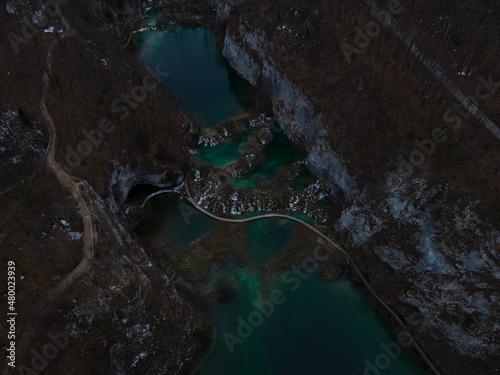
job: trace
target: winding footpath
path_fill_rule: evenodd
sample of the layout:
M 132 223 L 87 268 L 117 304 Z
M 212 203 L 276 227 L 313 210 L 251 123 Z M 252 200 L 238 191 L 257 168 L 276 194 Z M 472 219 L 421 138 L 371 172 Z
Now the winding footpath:
M 190 202 L 197 210 L 214 219 L 220 221 L 232 223 L 243 223 L 270 218 L 278 218 L 287 219 L 303 225 L 310 229 L 322 239 L 332 246 L 344 255 L 363 283 L 373 296 L 390 314 L 398 323 L 412 338 L 412 344 L 423 360 L 436 375 L 442 375 L 423 350 L 407 326 L 394 311 L 375 291 L 364 276 L 353 257 L 337 243 L 324 234 L 316 228 L 301 219 L 289 215 L 274 213 L 261 215 L 253 217 L 241 219 L 236 219 L 221 217 L 210 212 L 198 205 L 191 195 L 188 184 L 189 177 L 194 161 L 192 154 L 185 149 L 190 158 L 190 167 L 184 181 L 186 194 L 186 200 Z M 190 127 L 186 133 L 184 139 L 189 135 L 192 125 L 190 123 Z
M 48 108 L 46 101 L 47 92 L 50 84 L 50 76 L 53 72 L 51 62 L 52 52 L 57 40 L 56 38 L 51 44 L 47 53 L 46 68 L 43 78 L 43 86 L 40 107 L 43 117 L 47 125 L 49 136 L 49 143 L 42 161 L 50 171 L 52 171 L 61 185 L 69 191 L 72 197 L 78 203 L 78 209 L 83 221 L 84 237 L 83 257 L 79 264 L 68 274 L 64 278 L 64 279 L 48 292 L 47 296 L 28 325 L 25 332 L 22 336 L 18 350 L 18 358 L 24 352 L 36 333 L 36 326 L 48 310 L 51 304 L 77 279 L 89 269 L 93 261 L 95 256 L 93 239 L 94 235 L 92 217 L 79 189 L 71 177 L 65 172 L 60 167 L 55 160 L 56 134 L 56 129 Z
M 43 117 L 47 125 L 49 136 L 49 142 L 44 155 L 39 164 L 41 165 L 45 164 L 47 168 L 53 172 L 57 178 L 60 184 L 70 192 L 72 197 L 78 204 L 78 208 L 83 221 L 84 235 L 84 247 L 83 258 L 79 265 L 74 269 L 53 289 L 49 293 L 47 298 L 52 301 L 68 287 L 72 284 L 75 279 L 88 270 L 95 256 L 93 244 L 93 226 L 91 214 L 77 186 L 71 177 L 61 169 L 55 160 L 56 136 L 56 130 L 54 122 L 50 114 L 46 101 L 47 92 L 50 84 L 50 77 L 53 73 L 51 61 L 53 49 L 58 40 L 56 38 L 51 44 L 47 52 L 46 67 L 42 80 L 43 85 L 40 106 Z M 67 36 L 73 36 L 74 33 L 63 16 L 62 22 L 65 26 L 67 31 Z M 0 193 L 3 194 L 15 188 L 17 184 Z M 32 175 L 20 181 L 34 178 L 36 171 Z
M 40 107 L 49 132 L 49 144 L 44 159 L 47 166 L 56 176 L 60 184 L 68 190 L 73 198 L 78 204 L 79 212 L 82 217 L 84 233 L 84 239 L 83 258 L 76 268 L 71 271 L 56 287 L 49 292 L 48 299 L 52 301 L 74 282 L 77 278 L 88 270 L 95 256 L 93 241 L 94 236 L 92 218 L 89 210 L 77 186 L 71 177 L 61 169 L 55 160 L 56 134 L 55 126 L 46 103 L 46 96 L 50 81 L 50 76 L 53 72 L 51 62 L 51 57 L 53 48 L 57 40 L 51 44 L 47 57 L 47 67 L 43 79 L 43 92 Z

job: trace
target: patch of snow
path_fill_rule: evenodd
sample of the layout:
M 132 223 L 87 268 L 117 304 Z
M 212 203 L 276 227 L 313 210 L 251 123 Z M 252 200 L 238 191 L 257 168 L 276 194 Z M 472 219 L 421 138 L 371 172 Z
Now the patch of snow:
M 412 264 L 407 258 L 403 252 L 396 249 L 385 246 L 376 246 L 374 250 L 377 255 L 379 256 L 382 261 L 390 265 L 393 269 L 397 270 L 401 270 L 411 268 Z
M 33 24 L 38 24 L 43 22 L 44 20 L 44 15 L 43 8 L 39 10 L 38 10 L 33 13 L 32 18 L 31 20 Z
M 194 181 L 196 182 L 201 181 L 201 174 L 200 170 L 195 170 L 195 179 Z
M 423 254 L 420 262 L 425 270 L 429 270 L 435 273 L 439 273 L 450 272 L 453 268 L 439 250 L 437 245 L 434 240 L 435 235 L 434 222 L 429 216 L 428 220 L 421 223 L 421 232 L 419 244 L 416 248 Z
M 137 33 L 145 31 L 155 31 L 157 30 L 157 26 L 147 26 L 143 27 L 137 30 L 134 30 L 133 33 Z
M 71 240 L 79 240 L 83 238 L 83 233 L 81 232 L 68 232 L 68 236 L 69 235 Z
M 137 366 L 136 365 L 139 361 L 147 356 L 147 353 L 144 352 L 135 357 L 131 366 L 133 367 Z
M 370 214 L 365 214 L 358 206 L 353 206 L 348 209 L 343 211 L 342 215 L 339 220 L 339 225 L 346 229 L 351 233 L 353 241 L 358 247 L 370 239 L 373 235 L 382 230 L 384 226 L 379 218 Z
M 13 4 L 11 2 L 7 2 L 6 6 L 5 7 L 5 8 L 7 12 L 7 13 L 11 14 L 15 14 L 15 10 Z

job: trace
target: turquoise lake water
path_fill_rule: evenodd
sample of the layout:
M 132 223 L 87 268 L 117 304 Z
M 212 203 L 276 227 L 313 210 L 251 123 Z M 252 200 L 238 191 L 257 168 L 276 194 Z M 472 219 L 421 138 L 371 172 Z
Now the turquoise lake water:
M 196 164 L 209 164 L 215 167 L 223 167 L 235 161 L 238 157 L 242 155 L 241 153 L 245 146 L 249 141 L 251 136 L 255 131 L 255 129 L 246 133 L 224 141 L 214 146 L 205 146 L 203 145 L 198 147 L 198 152 L 195 156 L 195 160 Z
M 312 274 L 304 281 L 290 274 L 263 272 L 261 266 L 293 243 L 292 232 L 295 224 L 285 220 L 264 221 L 247 224 L 250 265 L 228 275 L 237 291 L 236 298 L 229 302 L 214 301 L 210 306 L 216 332 L 215 344 L 198 371 L 202 375 L 295 375 L 313 374 L 346 375 L 414 375 L 427 373 L 409 350 L 404 350 L 382 370 L 366 370 L 367 361 L 373 362 L 385 355 L 381 345 L 396 341 L 395 333 L 375 310 L 366 297 L 347 277 L 332 283 Z M 142 52 L 144 60 L 151 65 L 159 64 L 172 75 L 166 80 L 171 89 L 181 92 L 188 107 L 209 127 L 238 113 L 243 107 L 234 83 L 234 72 L 228 69 L 227 64 L 214 48 L 214 38 L 208 31 L 201 29 L 181 29 L 169 34 L 163 34 L 153 42 L 148 42 L 146 35 L 137 37 L 143 42 Z M 186 221 L 179 206 L 187 204 L 175 197 L 153 198 L 144 214 L 146 219 L 136 229 L 139 235 L 160 234 L 168 237 L 178 247 L 184 246 L 206 234 L 216 231 L 215 222 L 201 214 L 192 216 Z M 229 350 L 226 338 L 231 334 L 237 337 L 238 317 L 247 322 L 250 314 L 256 311 L 255 302 L 270 298 L 273 290 L 279 290 L 285 299 L 283 303 L 274 306 L 274 312 L 262 320 L 243 341 L 230 345 L 234 353 Z M 281 163 L 292 163 L 298 156 L 288 149 L 280 149 L 286 142 L 277 138 L 276 145 L 265 156 L 265 161 L 247 176 L 235 182 L 244 187 L 254 187 L 257 174 L 272 179 Z M 231 151 L 241 139 L 220 147 L 224 156 L 211 161 L 219 166 L 232 161 Z M 302 189 L 312 177 L 304 170 L 296 183 L 296 189 Z M 210 151 L 200 156 L 210 164 Z
M 252 189 L 260 187 L 258 182 L 260 178 L 266 181 L 270 181 L 274 180 L 281 165 L 288 165 L 303 157 L 291 143 L 289 139 L 285 136 L 283 132 L 272 132 L 272 139 L 266 146 L 263 151 L 263 161 L 254 167 L 252 171 L 242 176 L 233 179 L 233 183 L 236 187 L 240 187 L 248 189 Z
M 263 157 L 262 161 L 258 162 L 251 171 L 241 176 L 232 178 L 230 182 L 236 188 L 253 189 L 262 187 L 259 181 L 274 181 L 281 166 L 290 164 L 303 158 L 303 156 L 293 145 L 283 132 L 273 132 L 272 137 L 263 149 Z M 253 129 L 245 133 L 224 141 L 214 146 L 199 146 L 195 158 L 195 165 L 208 164 L 218 168 L 222 168 L 232 163 L 239 157 L 245 154 L 244 149 L 257 129 Z M 315 181 L 314 177 L 305 166 L 301 169 L 293 188 L 298 191 L 302 191 L 304 187 Z
M 249 105 L 245 89 L 247 85 L 228 65 L 227 61 L 220 55 L 216 49 L 214 36 L 208 31 L 202 28 L 186 28 L 172 27 L 167 34 L 162 31 L 147 31 L 135 34 L 135 41 L 143 43 L 141 53 L 146 64 L 153 66 L 160 65 L 160 71 L 169 73 L 165 80 L 170 92 L 176 97 L 180 98 L 182 104 L 188 116 L 194 121 L 202 124 L 207 127 L 212 127 L 219 123 L 232 117 Z
M 248 223 L 247 228 L 249 236 L 248 249 L 251 265 L 232 277 L 237 289 L 237 298 L 229 303 L 216 301 L 211 304 L 211 311 L 217 332 L 215 345 L 199 371 L 199 375 L 232 374 L 250 375 L 259 374 L 288 375 L 295 374 L 363 375 L 368 361 L 374 364 L 377 357 L 385 352 L 381 346 L 397 341 L 395 335 L 382 317 L 376 313 L 362 292 L 346 276 L 333 283 L 324 280 L 314 274 L 303 280 L 285 270 L 274 274 L 264 273 L 259 266 L 271 259 L 292 244 L 292 230 L 296 224 L 286 220 L 263 221 Z M 264 317 L 262 324 L 255 327 L 252 334 L 241 342 L 234 344 L 226 333 L 237 336 L 240 316 L 248 324 L 250 314 L 260 310 L 253 303 L 270 299 L 271 291 L 280 289 L 285 299 L 282 304 L 274 306 L 274 312 L 268 317 Z M 414 375 L 427 373 L 413 355 L 404 350 L 395 360 L 391 359 L 389 367 L 379 373 L 387 375 Z M 367 374 L 375 375 L 370 370 Z
M 194 209 L 191 205 L 184 200 L 173 194 L 162 194 L 151 198 L 145 210 L 146 214 L 136 227 L 136 232 L 139 236 L 162 235 L 169 239 L 175 247 L 182 248 L 188 245 L 193 241 L 205 235 L 216 233 L 217 226 L 216 221 Z

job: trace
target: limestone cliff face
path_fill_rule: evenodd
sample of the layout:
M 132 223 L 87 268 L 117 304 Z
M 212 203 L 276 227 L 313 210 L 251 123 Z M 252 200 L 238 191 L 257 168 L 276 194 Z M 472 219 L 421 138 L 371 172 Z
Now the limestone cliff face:
M 361 194 L 355 203 L 344 210 L 335 227 L 340 232 L 348 232 L 352 243 L 357 247 L 364 249 L 372 267 L 378 271 L 383 270 L 376 265 L 378 259 L 388 265 L 400 280 L 397 285 L 385 285 L 387 275 L 370 272 L 373 282 L 381 288 L 390 288 L 396 290 L 398 299 L 402 302 L 418 309 L 425 319 L 425 336 L 442 339 L 464 356 L 480 359 L 490 358 L 494 366 L 498 366 L 498 355 L 500 348 L 497 336 L 500 295 L 499 291 L 500 269 L 498 262 L 500 235 L 497 229 L 485 226 L 474 212 L 474 207 L 479 201 L 473 202 L 467 190 L 451 207 L 447 183 L 433 185 L 424 177 L 412 176 L 401 171 L 401 175 L 393 175 L 387 179 L 384 190 L 379 192 L 379 199 L 368 198 L 368 194 Z
M 309 33 L 309 17 L 301 26 L 295 19 L 305 20 L 303 14 L 318 15 L 324 10 L 320 4 L 287 9 L 277 15 L 256 16 L 256 12 L 266 6 L 265 0 L 246 8 L 243 2 L 218 1 L 217 7 L 219 24 L 225 31 L 223 53 L 235 69 L 251 83 L 269 94 L 276 118 L 289 138 L 307 150 L 307 164 L 313 173 L 329 185 L 334 195 L 343 206 L 343 213 L 335 218 L 334 227 L 353 248 L 353 253 L 377 290 L 406 317 L 416 311 L 424 317 L 424 326 L 417 334 L 432 359 L 446 373 L 466 374 L 479 367 L 488 372 L 500 367 L 500 350 L 498 317 L 500 313 L 500 268 L 498 263 L 500 235 L 493 223 L 494 217 L 479 210 L 481 205 L 498 204 L 497 200 L 488 196 L 495 185 L 478 187 L 470 177 L 474 172 L 462 169 L 451 179 L 455 167 L 451 160 L 445 170 L 438 170 L 433 162 L 410 170 L 398 160 L 398 155 L 410 153 L 399 144 L 390 145 L 396 130 L 386 130 L 376 121 L 380 110 L 373 110 L 372 102 L 378 100 L 376 92 L 367 93 L 366 68 L 350 72 L 348 76 L 328 76 L 323 73 L 309 74 L 309 85 L 324 86 L 332 93 L 342 91 L 339 96 L 352 97 L 353 103 L 358 95 L 363 98 L 366 108 L 350 107 L 351 113 L 366 113 L 366 123 L 358 124 L 365 142 L 357 148 L 341 144 L 357 144 L 355 132 L 345 139 L 337 139 L 331 134 L 348 134 L 351 125 L 340 108 L 331 108 L 325 100 L 312 96 L 300 67 L 311 70 L 307 65 L 314 57 L 300 54 L 299 50 L 306 50 L 309 44 L 322 43 L 300 33 L 306 24 Z M 384 143 L 388 143 L 386 162 L 379 164 L 372 163 L 371 159 L 377 159 L 379 154 L 369 155 L 372 143 L 379 150 Z M 406 116 L 415 110 L 415 99 L 401 111 Z M 375 78 L 389 83 L 392 78 L 383 72 Z M 377 177 L 369 179 L 361 171 L 367 168 Z M 457 188 L 457 175 L 465 181 L 469 181 Z M 379 133 L 372 133 L 372 126 L 380 127 Z M 399 131 L 406 132 L 405 126 L 398 125 Z M 279 43 L 281 33 L 289 33 Z M 329 80 L 337 82 L 338 86 L 327 84 Z M 374 139 L 364 138 L 369 131 Z M 287 66 L 294 63 L 295 70 Z M 327 24 L 320 18 L 319 23 Z
M 247 25 L 240 25 L 237 35 L 233 36 L 227 30 L 225 35 L 223 53 L 233 67 L 246 79 L 253 85 L 260 85 L 269 88 L 268 92 L 272 101 L 274 114 L 286 135 L 293 141 L 306 147 L 309 154 L 307 161 L 307 165 L 314 174 L 327 183 L 339 200 L 346 203 L 351 203 L 357 190 L 355 181 L 348 173 L 340 157 L 333 151 L 325 137 L 326 131 L 320 114 L 315 113 L 314 108 L 301 90 L 287 78 L 285 74 L 281 72 L 272 58 L 273 46 L 265 40 L 264 34 L 257 30 L 253 30 Z

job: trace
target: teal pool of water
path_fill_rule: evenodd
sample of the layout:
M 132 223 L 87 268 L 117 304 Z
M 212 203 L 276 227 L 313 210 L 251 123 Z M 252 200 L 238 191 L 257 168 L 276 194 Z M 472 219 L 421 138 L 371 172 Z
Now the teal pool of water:
M 228 374 L 252 375 L 256 374 L 295 375 L 309 374 L 320 375 L 358 375 L 368 374 L 373 375 L 377 373 L 366 369 L 372 364 L 385 364 L 380 358 L 385 352 L 383 347 L 397 340 L 385 323 L 371 308 L 361 293 L 356 289 L 351 281 L 345 278 L 333 283 L 325 281 L 314 275 L 298 284 L 287 279 L 283 282 L 277 275 L 273 287 L 282 292 L 281 304 L 274 305 L 274 311 L 260 321 L 249 316 L 259 310 L 252 302 L 270 298 L 270 292 L 262 289 L 262 275 L 254 274 L 241 276 L 237 281 L 238 289 L 238 299 L 225 304 L 214 302 L 211 307 L 211 313 L 214 318 L 217 334 L 215 345 L 198 373 L 202 375 Z M 421 375 L 427 373 L 413 357 L 404 350 L 396 358 L 389 358 L 388 366 L 378 373 L 384 375 Z M 230 334 L 238 338 L 238 326 L 242 326 L 241 319 L 247 323 L 252 322 L 248 331 L 241 331 L 248 337 L 237 342 L 231 340 Z
M 261 220 L 253 221 L 247 224 L 247 230 L 249 238 L 248 248 L 248 252 L 251 264 L 258 266 L 278 255 L 284 249 L 292 245 L 291 229 L 295 224 L 289 220 L 283 219 L 273 220 L 263 219 Z
M 236 161 L 243 153 L 244 148 L 248 143 L 252 134 L 255 132 L 255 128 L 251 131 L 224 141 L 214 146 L 207 146 L 203 145 L 198 147 L 195 159 L 196 164 L 209 164 L 215 167 L 223 167 Z
M 144 215 L 143 219 L 139 222 L 135 229 L 137 234 L 141 237 L 152 236 L 164 236 L 169 239 L 174 246 L 182 248 L 205 235 L 214 234 L 217 228 L 217 222 L 213 219 L 201 213 L 184 200 L 175 194 L 161 194 L 150 199 L 143 211 Z
M 296 161 L 304 157 L 283 133 L 284 132 L 273 132 L 273 139 L 265 146 L 263 153 L 263 161 L 256 166 L 252 171 L 242 176 L 233 179 L 233 183 L 235 187 L 240 187 L 249 189 L 253 189 L 259 187 L 259 177 L 267 181 L 273 181 L 280 167 L 285 165 L 289 165 Z
M 216 49 L 215 38 L 210 31 L 203 28 L 186 28 L 176 27 L 171 29 L 166 34 L 163 30 L 153 31 L 146 31 L 134 34 L 134 41 L 141 44 L 140 53 L 146 64 L 153 66 L 160 65 L 160 71 L 170 73 L 165 79 L 168 88 L 174 97 L 178 97 L 184 110 L 193 121 L 199 122 L 207 127 L 212 127 L 219 123 L 232 117 L 249 105 L 249 99 L 247 93 L 247 83 L 236 75 L 235 71 L 230 69 L 227 62 Z
M 399 344 L 395 350 L 396 336 L 388 324 L 371 306 L 369 301 L 357 288 L 351 280 L 345 277 L 333 283 L 324 280 L 314 273 L 299 277 L 288 269 L 274 275 L 260 270 L 260 266 L 293 244 L 291 233 L 295 224 L 288 220 L 265 220 L 247 223 L 250 266 L 241 269 L 239 274 L 231 276 L 237 291 L 237 297 L 228 303 L 217 300 L 212 303 L 210 309 L 216 329 L 216 337 L 214 346 L 197 373 L 201 375 L 230 374 L 252 375 L 257 374 L 289 375 L 298 374 L 373 375 L 380 371 L 379 375 L 421 375 L 427 373 L 413 354 Z M 263 300 L 271 300 L 272 293 L 277 290 L 281 293 L 280 303 L 267 308 L 266 314 L 258 313 Z M 392 348 L 393 358 L 387 356 L 390 362 L 384 362 L 386 354 L 384 347 Z

